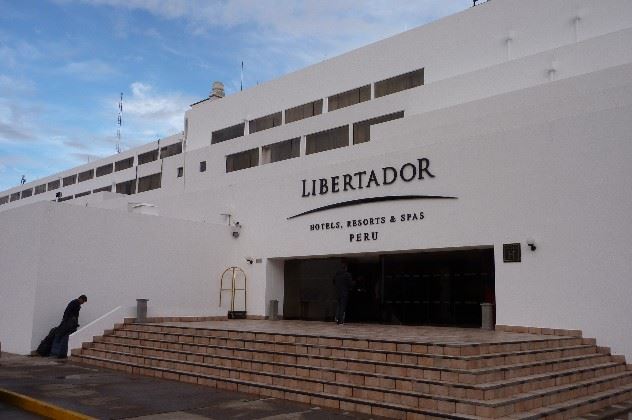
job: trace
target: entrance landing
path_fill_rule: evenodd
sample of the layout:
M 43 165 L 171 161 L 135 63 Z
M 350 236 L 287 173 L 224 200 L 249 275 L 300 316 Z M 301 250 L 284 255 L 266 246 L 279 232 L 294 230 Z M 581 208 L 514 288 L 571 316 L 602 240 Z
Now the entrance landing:
M 298 336 L 350 338 L 348 339 L 364 339 L 374 341 L 387 341 L 417 343 L 424 343 L 438 345 L 462 345 L 523 342 L 547 340 L 552 340 L 565 337 L 549 335 L 495 331 L 467 328 L 424 326 L 415 326 L 372 324 L 350 324 L 338 325 L 333 322 L 286 320 L 271 321 L 267 320 L 231 320 L 227 321 L 176 322 L 161 323 L 160 325 L 179 326 L 186 328 L 193 328 L 247 332 L 254 332 Z

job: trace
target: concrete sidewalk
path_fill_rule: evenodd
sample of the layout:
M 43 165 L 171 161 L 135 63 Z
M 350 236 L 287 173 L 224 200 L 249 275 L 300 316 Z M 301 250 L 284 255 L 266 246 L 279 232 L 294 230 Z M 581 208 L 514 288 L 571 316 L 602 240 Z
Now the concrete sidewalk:
M 377 418 L 378 417 L 330 410 L 288 401 L 214 389 L 202 386 L 153 378 L 129 375 L 124 373 L 80 365 L 69 361 L 50 358 L 31 357 L 2 353 L 0 360 L 0 388 L 28 396 L 62 408 L 100 419 L 140 418 L 145 419 L 220 419 L 238 418 L 247 419 L 325 419 L 340 420 Z M 0 413 L 10 414 L 16 419 L 28 419 L 37 417 L 3 404 Z

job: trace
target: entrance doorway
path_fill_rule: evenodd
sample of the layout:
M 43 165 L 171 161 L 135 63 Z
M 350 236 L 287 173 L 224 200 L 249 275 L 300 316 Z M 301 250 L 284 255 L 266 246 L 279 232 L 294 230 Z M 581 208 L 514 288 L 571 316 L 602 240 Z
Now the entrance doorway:
M 481 327 L 481 303 L 495 303 L 494 266 L 494 255 L 492 246 L 486 248 L 391 254 L 377 254 L 314 259 L 298 259 L 285 261 L 285 288 L 284 315 L 285 319 L 333 320 L 336 308 L 336 293 L 332 281 L 343 260 L 347 263 L 355 284 L 350 292 L 346 320 L 350 322 L 370 322 L 392 324 L 425 325 L 442 325 L 472 327 Z

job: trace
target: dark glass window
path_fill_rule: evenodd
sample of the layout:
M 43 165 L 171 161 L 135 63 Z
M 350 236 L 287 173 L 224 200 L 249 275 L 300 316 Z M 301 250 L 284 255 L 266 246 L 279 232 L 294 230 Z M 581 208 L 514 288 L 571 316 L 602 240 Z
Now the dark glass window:
M 158 149 L 156 149 L 138 155 L 138 165 L 140 165 L 154 161 L 158 160 Z
M 106 165 L 101 166 L 96 169 L 96 177 L 104 176 L 113 172 L 113 164 L 111 163 Z
M 120 160 L 116 162 L 115 163 L 115 171 L 121 171 L 132 167 L 134 163 L 134 158 L 133 156 L 128 158 Z
M 206 170 L 206 161 L 201 161 L 199 164 L 199 171 L 201 172 L 205 172 Z
M 151 190 L 156 189 L 161 187 L 161 173 L 157 173 L 155 174 L 149 175 L 138 179 L 138 193 Z
M 56 180 L 48 183 L 48 191 L 54 190 L 59 188 L 60 186 L 60 180 Z
M 270 163 L 284 160 L 301 156 L 300 155 L 300 137 L 276 143 L 263 147 L 263 153 L 269 154 L 269 161 Z
M 70 200 L 74 198 L 73 195 L 69 195 L 71 196 L 62 197 L 58 198 L 58 202 L 61 202 Z
M 424 68 L 417 70 L 383 80 L 375 83 L 375 97 L 377 98 L 404 90 L 420 86 L 424 84 Z
M 213 144 L 233 139 L 244 135 L 244 130 L 245 124 L 241 123 L 236 125 L 212 132 L 212 136 L 211 143 Z
M 179 142 L 161 148 L 160 155 L 160 157 L 164 159 L 164 158 L 183 153 L 182 152 L 182 144 L 183 143 Z
M 76 180 L 77 176 L 75 175 L 70 175 L 72 176 L 64 177 L 63 180 L 63 186 L 66 186 L 71 185 L 76 183 Z
M 251 134 L 260 131 L 272 128 L 281 125 L 282 119 L 282 115 L 281 111 L 276 113 L 272 114 L 249 121 L 249 131 Z
M 317 115 L 322 114 L 323 100 L 319 99 L 320 100 L 315 101 L 292 108 L 285 110 L 285 122 L 286 124 L 307 118 Z
M 111 192 L 112 188 L 111 184 L 110 186 L 103 187 L 93 190 L 93 193 L 97 193 L 105 191 L 110 192 Z
M 371 89 L 370 85 L 366 85 L 361 87 L 337 94 L 329 97 L 328 100 L 328 110 L 331 111 L 353 105 L 366 101 L 370 100 L 371 93 Z
M 37 186 L 34 188 L 34 193 L 35 195 L 40 194 L 46 192 L 46 184 L 42 184 Z
M 349 129 L 347 125 L 335 128 L 312 134 L 306 136 L 306 154 L 311 154 L 347 146 L 349 145 Z
M 183 167 L 178 167 L 177 170 L 177 177 L 183 177 L 184 170 Z
M 31 197 L 33 192 L 32 188 L 28 188 L 30 189 L 23 190 L 21 194 L 22 198 L 24 198 Z
M 91 191 L 84 191 L 86 192 L 79 193 L 75 195 L 75 198 L 77 198 L 91 194 Z
M 17 193 L 12 193 L 10 196 L 10 201 L 12 202 L 20 199 L 20 192 L 15 192 Z
M 94 170 L 92 169 L 78 174 L 78 182 L 82 182 L 93 178 L 94 176 Z
M 126 194 L 128 195 L 135 194 L 136 190 L 136 180 L 134 179 L 132 180 L 131 180 L 119 183 L 116 184 L 116 193 Z
M 255 148 L 242 152 L 226 156 L 226 172 L 231 172 L 257 166 L 259 162 L 259 149 Z
M 9 197 L 8 195 L 6 196 L 0 197 L 0 205 L 7 204 L 9 201 Z
M 370 127 L 373 125 L 401 118 L 404 116 L 404 111 L 400 111 L 398 112 L 382 116 L 359 122 L 353 124 L 353 144 L 357 144 L 366 142 L 370 141 Z

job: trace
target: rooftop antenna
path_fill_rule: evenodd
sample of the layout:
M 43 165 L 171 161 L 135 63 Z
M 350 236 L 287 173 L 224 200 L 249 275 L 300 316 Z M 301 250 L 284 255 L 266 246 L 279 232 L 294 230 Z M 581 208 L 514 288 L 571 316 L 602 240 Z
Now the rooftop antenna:
M 118 104 L 117 131 L 117 136 L 116 151 L 117 153 L 121 153 L 121 145 L 120 147 L 121 139 L 121 128 L 122 124 L 123 102 L 123 94 L 121 91 L 120 95 L 120 99 Z
M 243 76 L 244 64 L 242 60 L 241 65 L 241 72 L 240 87 L 240 91 L 243 91 Z

